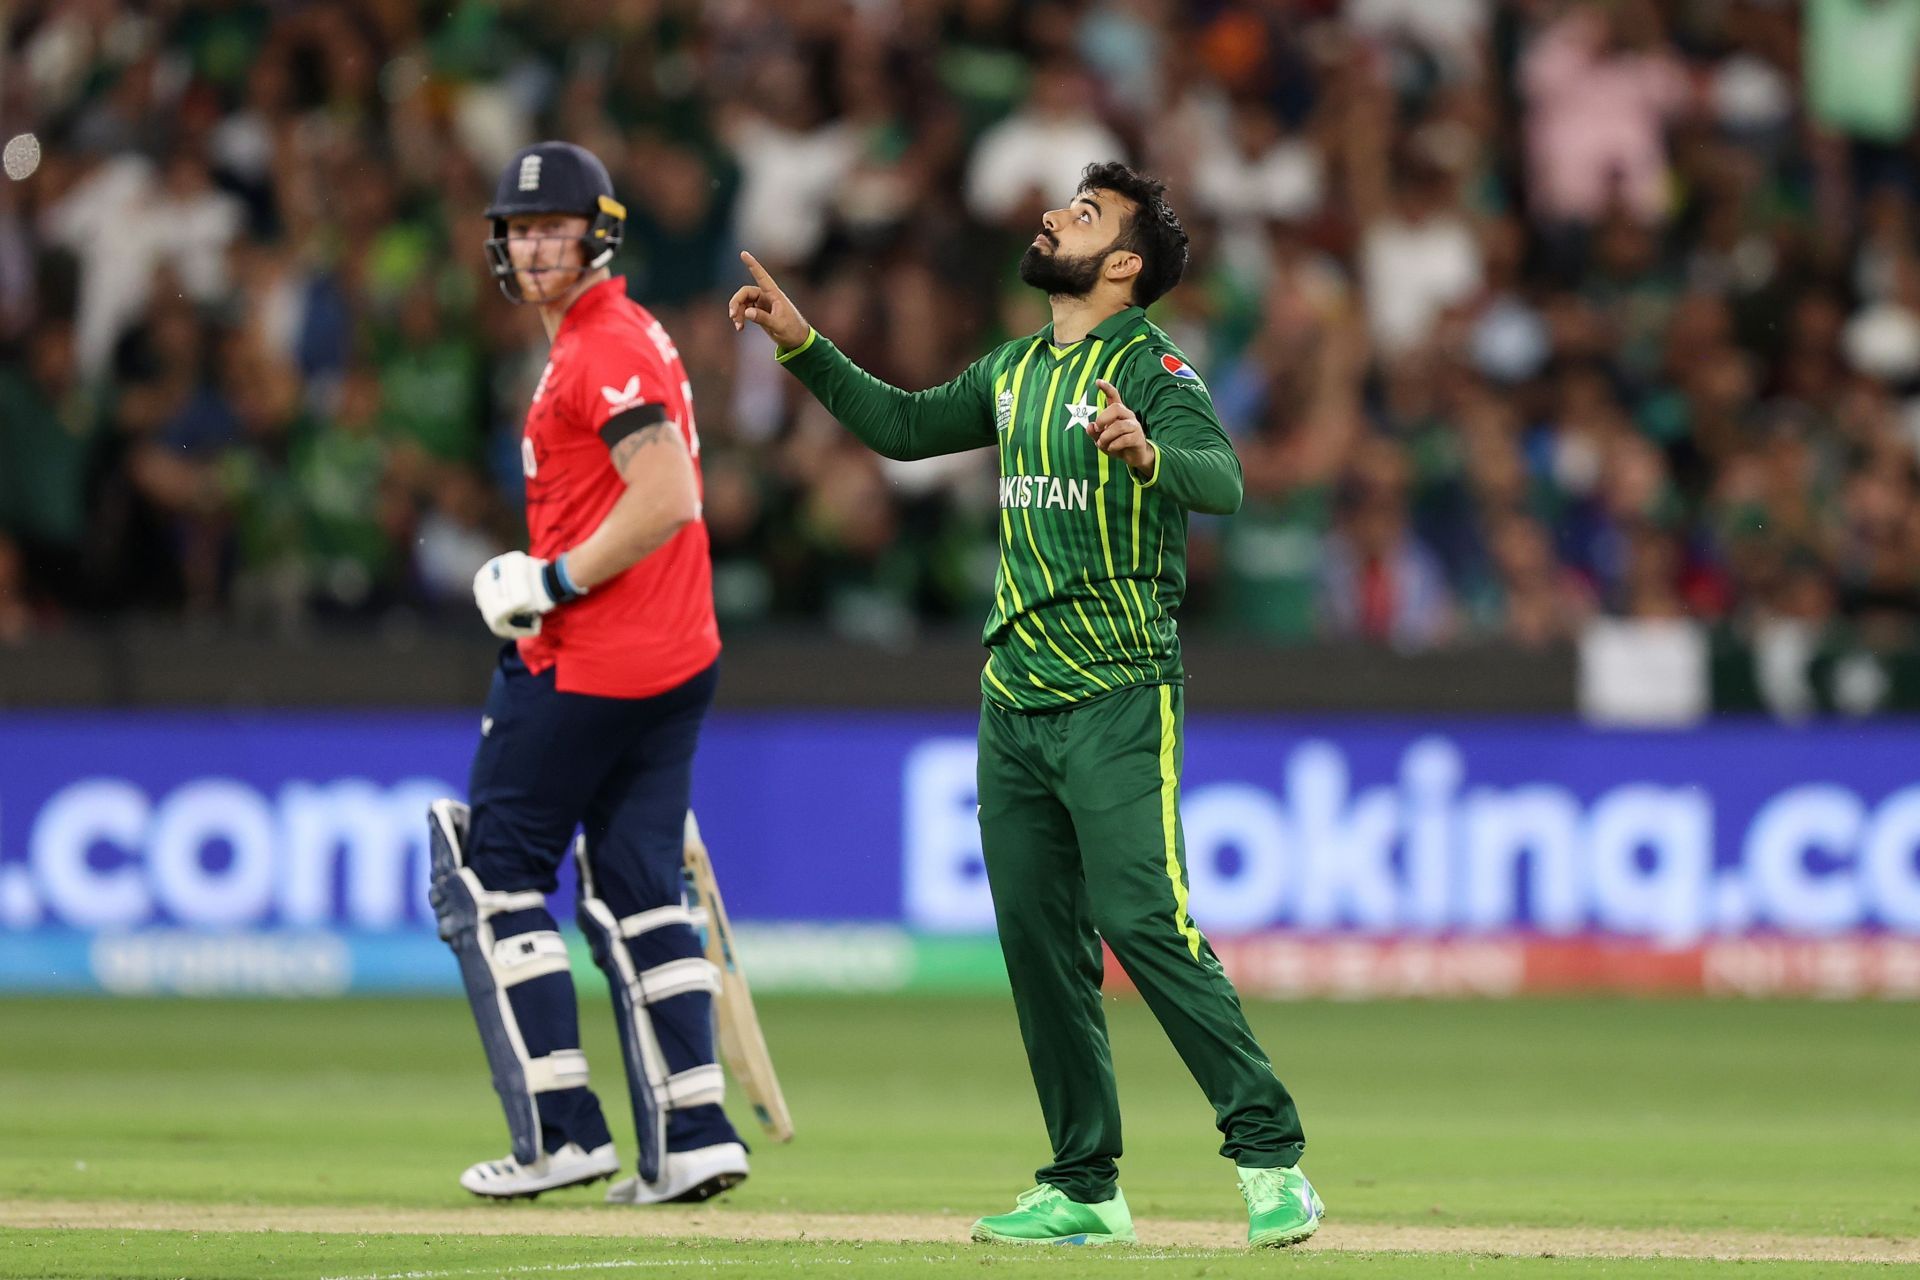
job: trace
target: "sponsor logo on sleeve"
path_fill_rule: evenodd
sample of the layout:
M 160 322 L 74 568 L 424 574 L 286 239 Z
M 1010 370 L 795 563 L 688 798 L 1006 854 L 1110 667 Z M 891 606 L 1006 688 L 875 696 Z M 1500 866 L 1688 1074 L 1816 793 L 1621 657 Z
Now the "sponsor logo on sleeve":
M 641 399 L 640 375 L 634 374 L 622 388 L 608 387 L 601 387 L 601 393 L 613 412 L 617 414 L 639 403 Z

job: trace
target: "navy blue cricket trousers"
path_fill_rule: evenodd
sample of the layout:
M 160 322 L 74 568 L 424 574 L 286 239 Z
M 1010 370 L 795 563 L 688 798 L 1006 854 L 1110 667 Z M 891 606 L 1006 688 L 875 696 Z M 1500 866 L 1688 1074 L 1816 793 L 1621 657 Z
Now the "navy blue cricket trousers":
M 691 770 L 699 733 L 717 687 L 718 662 L 679 686 L 650 698 L 626 699 L 558 691 L 554 668 L 533 675 L 511 642 L 501 649 L 470 774 L 467 864 L 489 890 L 552 892 L 577 827 L 583 829 L 596 892 L 618 918 L 683 901 L 684 818 L 690 804 Z M 710 996 L 679 997 L 652 1007 L 652 1021 L 671 1070 L 715 1061 Z M 597 1103 L 587 1089 L 540 1097 L 549 1151 L 570 1140 L 590 1149 L 609 1139 Z M 666 1140 L 671 1151 L 739 1140 L 719 1105 L 672 1112 Z M 640 969 L 700 952 L 693 930 L 682 926 L 651 932 L 632 942 Z M 524 1027 L 532 1055 L 543 1051 L 532 1040 L 553 1038 L 552 1047 L 578 1047 L 577 1018 L 569 985 L 565 1010 L 544 1010 L 545 1035 Z M 553 925 L 545 910 L 500 916 L 495 923 L 498 937 Z

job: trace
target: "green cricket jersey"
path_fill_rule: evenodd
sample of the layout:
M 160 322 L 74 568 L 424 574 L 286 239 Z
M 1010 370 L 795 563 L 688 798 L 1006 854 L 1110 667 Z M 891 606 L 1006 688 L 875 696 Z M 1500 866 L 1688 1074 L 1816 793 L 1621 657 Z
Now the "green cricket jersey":
M 1127 686 L 1178 681 L 1182 675 L 1174 615 L 1185 593 L 1187 510 L 1229 514 L 1243 497 L 1240 465 L 1203 384 L 1165 333 L 1132 307 L 1102 322 L 1087 337 L 1065 348 L 1052 345 L 1052 326 L 1001 346 L 940 387 L 910 394 L 867 375 L 818 332 L 777 358 L 848 428 L 884 457 L 909 460 L 992 446 L 998 449 L 1001 559 L 984 641 L 990 653 L 982 680 L 984 694 L 997 704 L 1020 710 L 1053 710 Z M 1083 429 L 1107 402 L 1094 379 L 1114 385 L 1158 450 L 1153 474 L 1142 475 L 1100 452 Z

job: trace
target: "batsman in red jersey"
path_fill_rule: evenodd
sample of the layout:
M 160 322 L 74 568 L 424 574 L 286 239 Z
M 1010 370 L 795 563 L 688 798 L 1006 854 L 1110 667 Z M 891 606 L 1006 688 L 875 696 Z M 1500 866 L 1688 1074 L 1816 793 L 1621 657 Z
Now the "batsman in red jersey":
M 610 983 L 639 1145 L 635 1174 L 610 1188 L 608 1201 L 638 1204 L 705 1199 L 747 1177 L 746 1150 L 722 1109 L 723 1077 L 715 1055 L 712 1008 L 719 975 L 704 957 L 683 892 L 683 836 L 697 736 L 715 689 L 719 651 L 690 384 L 670 336 L 607 269 L 621 240 L 626 215 L 598 158 L 571 143 L 543 142 L 518 153 L 501 176 L 492 205 L 488 263 L 507 298 L 536 308 L 552 344 L 520 441 L 532 551 L 498 555 L 475 576 L 475 599 L 486 625 L 504 640 L 472 766 L 468 805 L 445 800 L 432 806 L 433 902 L 441 933 L 456 954 L 512 1140 L 512 1155 L 469 1167 L 460 1183 L 482 1197 L 516 1198 L 612 1176 L 619 1158 L 587 1072 L 566 948 L 544 901 L 570 848 L 579 863 L 579 923 Z

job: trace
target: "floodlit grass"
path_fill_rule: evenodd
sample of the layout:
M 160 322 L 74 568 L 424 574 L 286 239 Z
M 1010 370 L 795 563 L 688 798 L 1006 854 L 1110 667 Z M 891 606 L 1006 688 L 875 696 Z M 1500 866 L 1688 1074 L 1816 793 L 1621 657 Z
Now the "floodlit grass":
M 757 1146 L 754 1178 L 720 1204 L 701 1240 L 546 1236 L 540 1214 L 589 1210 L 615 1226 L 643 1210 L 597 1209 L 598 1189 L 556 1193 L 531 1206 L 479 1206 L 453 1182 L 468 1162 L 505 1153 L 507 1142 L 467 1011 L 457 999 L 294 1003 L 13 999 L 0 1002 L 0 1212 L 41 1203 L 134 1207 L 145 1227 L 0 1231 L 0 1276 L 323 1276 L 528 1274 L 831 1267 L 835 1273 L 989 1265 L 994 1273 L 1238 1275 L 1259 1266 L 1327 1276 L 1696 1276 L 1736 1269 L 1796 1277 L 1865 1273 L 1866 1265 L 1298 1251 L 1278 1257 L 1186 1250 L 1020 1254 L 962 1244 L 969 1218 L 1008 1207 L 1045 1157 L 1044 1133 L 1005 999 L 766 998 L 761 1011 L 800 1134 L 791 1147 Z M 1310 1135 L 1306 1165 L 1338 1226 L 1581 1229 L 1722 1236 L 1920 1238 L 1920 1005 L 1521 1000 L 1507 1003 L 1253 1004 L 1249 1015 L 1301 1104 Z M 1242 1210 L 1203 1100 L 1140 1003 L 1124 1000 L 1109 1007 L 1128 1135 L 1122 1180 L 1149 1247 L 1154 1221 L 1236 1223 Z M 194 1230 L 193 1205 L 364 1208 L 365 1228 L 347 1232 Z M 931 1230 L 922 1241 L 801 1242 L 810 1215 L 914 1215 Z M 597 1004 L 586 1011 L 595 1078 L 618 1135 L 630 1132 L 609 1017 Z M 446 1212 L 495 1232 L 517 1212 L 530 1234 L 478 1236 L 452 1225 L 395 1234 L 390 1214 Z

